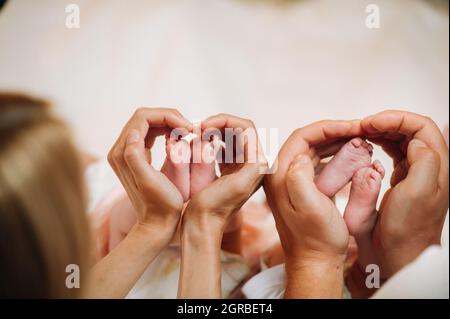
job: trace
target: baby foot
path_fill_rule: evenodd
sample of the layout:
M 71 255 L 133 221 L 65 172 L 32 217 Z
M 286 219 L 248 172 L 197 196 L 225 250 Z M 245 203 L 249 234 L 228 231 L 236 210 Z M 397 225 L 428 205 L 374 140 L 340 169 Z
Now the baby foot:
M 182 196 L 184 201 L 189 200 L 190 190 L 190 168 L 191 150 L 190 143 L 182 139 L 178 141 L 167 138 L 166 141 L 166 158 L 161 170 L 178 189 Z
M 364 167 L 369 167 L 371 164 L 371 159 L 373 148 L 371 145 L 360 138 L 354 138 L 346 143 L 323 169 L 316 179 L 315 183 L 320 191 L 331 198 L 350 181 L 355 173 L 355 172 Z
M 217 140 L 212 141 L 201 141 L 201 159 L 199 155 L 199 161 L 195 161 L 191 164 L 190 177 L 190 196 L 192 197 L 214 181 L 216 179 L 215 164 L 216 156 L 221 146 Z
M 344 213 L 344 219 L 347 225 L 350 234 L 357 238 L 367 234 L 370 234 L 374 228 L 377 216 L 376 209 L 376 205 L 381 186 L 381 183 L 385 173 L 384 167 L 382 165 L 379 161 L 375 161 L 371 167 L 365 167 L 358 170 L 352 178 L 352 182 L 349 200 Z

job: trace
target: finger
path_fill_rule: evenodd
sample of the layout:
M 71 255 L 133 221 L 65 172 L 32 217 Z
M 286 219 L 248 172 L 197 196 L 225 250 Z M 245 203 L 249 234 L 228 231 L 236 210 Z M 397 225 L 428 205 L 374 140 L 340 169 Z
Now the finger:
M 406 158 L 400 162 L 394 167 L 394 171 L 392 173 L 390 181 L 391 186 L 393 187 L 399 183 L 406 178 L 407 174 L 408 174 L 409 166 L 407 159 Z
M 392 158 L 394 167 L 399 163 L 404 160 L 406 156 L 406 152 L 402 152 L 399 142 L 390 140 L 380 137 L 377 138 L 369 138 L 368 140 L 373 143 L 380 146 L 385 153 Z
M 166 140 L 171 138 L 170 137 L 172 129 L 166 127 L 159 127 L 157 128 L 149 128 L 149 129 L 146 136 L 145 137 L 145 147 L 149 149 L 151 149 L 152 148 L 157 137 L 161 136 L 165 136 Z
M 132 176 L 135 183 L 138 188 L 142 186 L 142 181 L 148 180 L 152 180 L 156 172 L 150 164 L 146 161 L 142 151 L 143 151 L 144 143 L 143 139 L 137 130 L 132 130 L 127 140 L 127 141 L 124 153 L 124 159 L 129 169 L 129 174 Z
M 180 114 L 177 110 L 165 108 L 139 108 L 134 114 L 128 123 L 135 124 L 138 128 L 142 125 L 145 127 L 147 126 L 142 123 L 147 123 L 148 126 L 153 127 L 168 127 L 173 129 L 178 128 L 183 128 L 190 131 L 193 127 L 191 123 Z M 146 132 L 141 132 L 141 134 Z
M 262 152 L 258 152 L 256 163 L 248 162 L 244 164 L 234 173 L 232 178 L 236 181 L 237 185 L 240 185 L 238 192 L 248 193 L 250 197 L 261 185 L 264 175 L 268 170 L 268 164 Z
M 278 167 L 277 174 L 272 178 L 274 183 L 281 183 L 284 175 L 287 171 L 291 162 L 292 162 L 295 157 L 301 154 L 308 154 L 312 146 L 318 149 L 323 145 L 330 145 L 330 143 L 342 140 L 344 141 L 353 137 L 360 135 L 361 131 L 358 120 L 348 121 L 330 121 L 320 121 L 299 129 L 293 132 L 284 144 L 281 149 L 278 156 Z M 324 151 L 322 149 L 322 156 L 326 155 L 326 146 Z
M 410 194 L 419 194 L 425 198 L 430 195 L 435 193 L 438 187 L 438 182 L 440 167 L 440 159 L 438 153 L 430 148 L 422 141 L 418 139 L 414 139 L 409 143 L 408 150 L 408 155 L 407 157 L 410 168 L 407 177 L 404 179 L 403 184 L 410 192 Z
M 222 132 L 225 132 L 225 137 L 226 149 L 223 155 L 225 156 L 225 162 L 230 163 L 232 160 L 240 163 L 250 161 L 255 163 L 255 159 L 248 159 L 248 156 L 252 156 L 256 154 L 255 149 L 259 143 L 258 136 L 254 123 L 250 120 L 227 114 L 218 114 L 208 118 L 202 122 L 202 129 L 206 131 L 214 130 Z
M 318 146 L 316 149 L 316 153 L 321 159 L 333 156 L 348 142 L 348 139 L 340 141 L 339 141 L 328 144 Z
M 119 137 L 112 148 L 108 157 L 110 163 L 125 189 L 134 203 L 137 199 L 137 189 L 136 180 L 125 158 L 125 149 L 129 138 L 134 135 L 135 143 L 140 146 L 135 150 L 139 153 L 139 157 L 144 160 L 148 160 L 147 164 L 149 171 L 153 168 L 149 165 L 151 159 L 149 150 L 145 151 L 145 145 L 147 142 L 149 149 L 153 144 L 154 140 L 157 135 L 166 133 L 166 128 L 175 128 L 180 127 L 190 130 L 192 125 L 175 110 L 158 108 L 142 108 L 137 110 L 127 123 L 121 133 Z M 157 128 L 149 133 L 151 127 Z M 149 137 L 144 143 L 144 137 Z
M 108 160 L 115 173 L 119 179 L 122 185 L 126 191 L 132 202 L 136 203 L 137 198 L 136 189 L 136 184 L 133 178 L 125 161 L 123 153 L 117 148 L 113 148 L 108 155 Z M 131 136 L 130 135 L 130 139 L 138 140 L 140 138 L 136 130 L 137 135 Z
M 300 129 L 296 134 L 300 136 L 311 146 L 321 145 L 322 144 L 331 142 L 342 139 L 348 139 L 360 135 L 361 131 L 360 126 L 360 120 L 344 121 L 340 121 L 324 120 L 326 121 L 321 121 L 311 124 Z
M 408 138 L 416 138 L 422 141 L 433 150 L 439 153 L 441 161 L 441 169 L 439 179 L 439 186 L 443 189 L 448 189 L 448 149 L 444 139 L 437 125 L 430 118 L 413 113 L 401 111 L 395 111 L 389 110 L 367 117 L 361 122 L 361 126 L 364 132 L 367 136 L 374 135 L 383 135 L 395 133 L 399 133 L 404 135 Z M 406 147 L 408 143 L 404 143 L 403 146 Z
M 361 121 L 361 127 L 367 136 L 374 135 L 399 133 L 413 138 L 417 138 L 421 140 L 432 148 L 439 152 L 444 152 L 446 148 L 445 145 L 445 141 L 436 124 L 429 118 L 414 113 L 402 111 L 388 110 L 368 117 Z
M 135 130 L 139 131 L 140 135 L 150 141 L 147 143 L 152 145 L 155 137 L 164 133 L 169 129 L 183 129 L 187 131 L 192 131 L 192 124 L 188 121 L 175 110 L 163 108 L 139 108 L 132 116 L 125 126 L 118 140 L 118 145 L 124 149 L 128 135 L 129 135 L 130 131 Z M 148 132 L 152 128 L 153 132 Z
M 299 155 L 292 163 L 286 175 L 286 182 L 287 190 L 291 204 L 296 211 L 306 211 L 315 206 L 315 203 L 319 203 L 318 196 L 319 192 L 316 187 L 314 181 L 314 168 L 311 161 L 307 155 Z
M 247 119 L 242 118 L 235 116 L 227 114 L 218 114 L 208 118 L 202 122 L 202 129 L 207 130 L 205 129 L 210 129 L 214 128 L 219 130 L 225 128 L 240 128 L 245 129 L 250 128 L 254 128 L 253 122 Z

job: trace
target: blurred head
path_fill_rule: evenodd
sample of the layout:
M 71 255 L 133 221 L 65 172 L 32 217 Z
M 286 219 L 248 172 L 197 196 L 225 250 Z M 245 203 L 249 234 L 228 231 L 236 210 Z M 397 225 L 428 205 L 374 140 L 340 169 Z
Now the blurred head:
M 66 284 L 66 266 L 73 263 L 79 266 L 82 280 L 87 263 L 89 234 L 85 212 L 84 190 L 81 167 L 78 153 L 72 143 L 69 131 L 63 123 L 51 114 L 49 107 L 45 102 L 21 95 L 0 93 L 0 297 L 55 298 L 69 298 L 79 296 L 79 289 L 67 289 Z

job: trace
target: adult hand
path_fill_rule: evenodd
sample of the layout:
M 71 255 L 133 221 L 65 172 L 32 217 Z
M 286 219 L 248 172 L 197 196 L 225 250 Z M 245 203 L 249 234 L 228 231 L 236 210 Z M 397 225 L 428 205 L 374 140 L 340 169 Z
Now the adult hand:
M 374 240 L 376 252 L 380 258 L 382 275 L 384 279 L 388 278 L 413 260 L 430 245 L 440 243 L 441 232 L 449 203 L 449 167 L 448 148 L 438 127 L 431 119 L 417 114 L 400 111 L 385 111 L 366 118 L 361 122 L 363 132 L 372 142 L 381 146 L 393 159 L 394 169 L 391 179 L 391 187 L 384 196 L 380 206 L 379 217 L 374 232 Z
M 183 200 L 179 191 L 165 175 L 151 166 L 151 155 L 150 151 L 155 141 L 156 137 L 165 134 L 173 129 L 184 130 L 187 134 L 193 127 L 177 110 L 160 108 L 142 108 L 137 110 L 124 128 L 116 143 L 111 150 L 108 157 L 109 162 L 125 189 L 137 213 L 137 224 L 142 227 L 149 228 L 160 233 L 168 242 L 172 237 L 178 224 L 183 206 Z
M 227 222 L 232 215 L 237 212 L 248 199 L 258 188 L 267 169 L 267 163 L 263 155 L 256 132 L 256 128 L 251 121 L 225 114 L 220 114 L 207 119 L 201 124 L 204 131 L 214 129 L 221 131 L 232 129 L 238 132 L 235 143 L 227 141 L 225 154 L 232 150 L 232 161 L 220 163 L 221 176 L 211 184 L 192 197 L 187 206 L 183 217 L 182 228 L 182 264 L 180 276 L 179 297 L 184 298 L 219 298 L 221 294 L 220 277 L 221 272 L 220 265 L 220 250 L 223 231 Z M 236 160 L 242 158 L 242 163 Z
M 341 297 L 343 284 L 343 265 L 348 245 L 348 231 L 344 221 L 334 203 L 317 189 L 314 182 L 315 170 L 321 159 L 335 154 L 345 141 L 360 134 L 360 121 L 321 121 L 297 130 L 290 136 L 280 151 L 278 159 L 278 168 L 275 174 L 266 176 L 264 185 L 269 204 L 273 212 L 281 241 L 286 257 L 287 286 L 285 296 L 294 298 L 309 297 L 315 298 L 322 297 Z
M 157 108 L 141 108 L 136 111 L 124 128 L 120 136 L 108 155 L 108 160 L 125 189 L 137 213 L 137 223 L 128 233 L 126 237 L 105 257 L 94 266 L 90 273 L 90 284 L 86 292 L 86 297 L 105 298 L 124 298 L 148 266 L 159 254 L 163 248 L 167 246 L 174 234 L 180 219 L 183 202 L 181 195 L 173 184 L 169 181 L 165 175 L 155 170 L 151 165 L 151 158 L 150 151 L 157 136 L 164 134 L 174 128 L 183 129 L 187 132 L 191 130 L 191 125 L 177 110 Z

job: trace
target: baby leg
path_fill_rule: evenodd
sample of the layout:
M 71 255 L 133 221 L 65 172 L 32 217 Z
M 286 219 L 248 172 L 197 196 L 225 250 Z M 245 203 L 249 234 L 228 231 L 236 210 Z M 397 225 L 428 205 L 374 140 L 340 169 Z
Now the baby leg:
M 344 219 L 351 235 L 355 237 L 358 247 L 359 262 L 363 269 L 369 264 L 376 264 L 377 261 L 373 253 L 372 240 L 372 232 L 377 218 L 376 205 L 385 171 L 382 165 L 379 161 L 375 161 L 371 167 L 365 167 L 358 170 L 353 177 L 349 200 L 344 213 Z
M 362 139 L 360 138 L 354 138 L 343 146 L 339 151 L 323 169 L 317 177 L 315 182 L 319 190 L 327 196 L 332 197 L 350 181 L 355 172 L 364 167 L 369 167 L 371 163 L 371 159 L 373 147 Z
M 199 156 L 200 161 L 198 162 L 193 161 L 191 165 L 190 172 L 190 197 L 194 196 L 207 186 L 213 182 L 216 178 L 215 165 L 216 161 L 216 156 L 219 150 L 220 146 L 212 140 L 212 142 L 206 141 L 195 141 L 201 143 L 201 157 Z
M 189 199 L 190 187 L 190 168 L 191 150 L 190 145 L 187 141 L 181 140 L 177 141 L 170 139 L 166 139 L 166 157 L 165 161 L 161 170 L 177 188 L 180 192 L 182 196 L 184 201 L 187 201 Z

